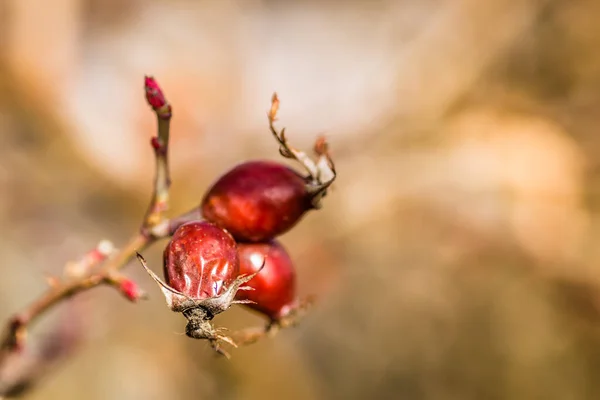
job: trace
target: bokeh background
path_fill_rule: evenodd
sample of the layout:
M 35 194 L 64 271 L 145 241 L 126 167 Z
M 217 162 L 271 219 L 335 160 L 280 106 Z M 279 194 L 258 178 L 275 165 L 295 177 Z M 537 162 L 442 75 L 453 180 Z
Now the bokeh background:
M 173 214 L 185 211 L 199 201 L 206 187 L 231 165 L 249 158 L 278 158 L 277 147 L 267 130 L 266 113 L 273 90 L 281 98 L 280 122 L 296 145 L 308 149 L 317 134 L 325 134 L 330 141 L 340 177 L 321 211 L 311 213 L 282 239 L 297 264 L 300 294 L 318 294 L 320 302 L 299 327 L 235 352 L 230 362 L 215 357 L 207 345 L 183 337 L 184 318 L 167 310 L 156 287 L 135 262 L 125 271 L 149 292 L 150 300 L 134 305 L 104 287 L 85 293 L 45 318 L 32 332 L 32 346 L 58 327 L 70 344 L 54 346 L 57 361 L 26 397 L 30 399 L 461 399 L 600 399 L 600 101 L 600 2 L 593 0 L 376 0 L 368 1 L 164 0 L 0 0 L 0 211 L 2 275 L 0 282 L 0 318 L 5 319 L 44 291 L 46 274 L 60 274 L 64 265 L 108 237 L 119 247 L 136 228 L 145 210 L 152 182 L 153 160 L 148 143 L 156 124 L 143 96 L 143 75 L 152 73 L 160 81 L 175 109 L 172 127 Z M 260 317 L 236 307 L 215 320 L 231 329 L 263 323 Z M 144 254 L 155 270 L 160 270 L 161 243 Z

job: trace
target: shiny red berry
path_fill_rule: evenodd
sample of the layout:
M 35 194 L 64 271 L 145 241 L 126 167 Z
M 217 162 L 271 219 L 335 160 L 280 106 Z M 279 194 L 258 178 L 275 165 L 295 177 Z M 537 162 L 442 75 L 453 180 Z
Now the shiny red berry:
M 217 296 L 222 292 L 223 288 L 230 285 L 239 273 L 239 263 L 236 242 L 230 234 L 213 224 L 205 221 L 199 221 L 186 224 L 179 227 L 164 250 L 163 261 L 164 274 L 166 283 L 174 289 L 193 299 L 203 299 Z
M 286 316 L 297 306 L 296 287 L 296 274 L 293 262 L 284 247 L 274 239 L 267 243 L 246 243 L 238 245 L 238 249 L 240 261 L 240 271 L 243 275 L 258 272 L 264 261 L 264 268 L 251 280 L 246 285 L 255 290 L 239 291 L 235 298 L 239 300 L 249 300 L 256 303 L 245 304 L 246 306 L 263 314 L 273 321 L 277 321 Z
M 143 257 L 138 254 L 138 258 L 145 269 L 160 287 L 165 297 L 167 304 L 172 311 L 180 312 L 187 318 L 186 335 L 196 339 L 208 339 L 216 350 L 225 354 L 220 348 L 218 340 L 234 344 L 232 340 L 213 327 L 210 322 L 214 316 L 228 309 L 232 304 L 245 302 L 241 300 L 235 300 L 235 294 L 256 275 L 239 275 L 239 262 L 236 242 L 229 233 L 206 220 L 184 224 L 177 229 L 164 251 L 163 265 L 166 282 L 162 281 L 153 271 L 148 268 Z
M 320 208 L 320 201 L 336 178 L 334 163 L 330 156 L 327 141 L 322 137 L 318 138 L 313 149 L 317 157 L 316 161 L 303 152 L 291 146 L 286 137 L 284 130 L 278 131 L 274 126 L 279 106 L 279 98 L 274 93 L 268 117 L 270 131 L 279 144 L 279 152 L 285 158 L 293 160 L 302 166 L 307 174 L 304 176 L 285 165 L 270 161 L 249 161 L 236 166 L 217 180 L 207 192 L 202 200 L 200 208 L 204 218 L 228 230 L 240 242 L 261 242 L 270 240 L 286 232 L 294 226 L 308 210 Z
M 311 201 L 312 196 L 307 190 L 307 184 L 306 179 L 292 169 L 282 164 L 269 161 L 249 161 L 235 167 L 218 179 L 208 191 L 202 201 L 201 206 L 202 215 L 207 219 L 228 230 L 237 240 L 257 242 L 271 239 L 287 231 L 295 225 L 307 211 L 313 208 Z

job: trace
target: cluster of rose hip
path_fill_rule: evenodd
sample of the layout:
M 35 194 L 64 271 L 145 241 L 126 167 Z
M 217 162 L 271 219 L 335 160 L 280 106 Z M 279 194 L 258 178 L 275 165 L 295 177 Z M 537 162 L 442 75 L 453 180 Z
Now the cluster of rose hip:
M 279 328 L 295 324 L 309 303 L 309 299 L 299 299 L 296 292 L 296 274 L 294 265 L 285 248 L 276 238 L 288 231 L 310 210 L 319 208 L 321 200 L 336 177 L 335 169 L 323 138 L 317 139 L 314 149 L 316 161 L 289 145 L 283 129 L 280 133 L 273 127 L 280 101 L 274 94 L 268 117 L 270 130 L 279 144 L 281 156 L 298 162 L 305 170 L 304 175 L 278 162 L 257 160 L 241 163 L 221 176 L 207 191 L 200 205 L 202 220 L 187 222 L 176 229 L 164 252 L 163 258 L 164 282 L 149 269 L 142 257 L 138 255 L 139 260 L 161 289 L 171 310 L 182 313 L 187 320 L 186 335 L 192 338 L 209 340 L 214 349 L 222 354 L 227 355 L 221 346 L 221 341 L 236 346 L 241 343 L 250 343 L 265 334 L 274 332 Z M 242 304 L 265 316 L 269 322 L 258 331 L 250 329 L 238 332 L 237 339 L 224 335 L 224 329 L 215 329 L 211 323 L 214 316 L 228 309 L 233 304 Z M 160 91 L 154 80 L 146 80 L 147 98 L 155 110 L 164 105 Z

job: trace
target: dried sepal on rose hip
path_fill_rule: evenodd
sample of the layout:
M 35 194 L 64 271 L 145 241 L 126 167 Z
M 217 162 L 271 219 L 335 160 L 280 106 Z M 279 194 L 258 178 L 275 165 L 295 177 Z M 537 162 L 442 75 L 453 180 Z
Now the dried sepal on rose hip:
M 204 218 L 226 229 L 239 241 L 261 242 L 270 240 L 288 231 L 310 210 L 320 208 L 322 199 L 336 177 L 335 167 L 328 152 L 328 147 L 324 138 L 318 138 L 315 144 L 314 150 L 318 157 L 316 162 L 304 153 L 290 146 L 283 130 L 279 133 L 273 126 L 279 105 L 279 99 L 274 94 L 271 109 L 268 115 L 271 132 L 280 144 L 280 152 L 284 157 L 293 159 L 302 165 L 307 172 L 306 176 L 285 165 L 270 161 L 249 161 L 238 165 L 219 178 L 208 190 L 201 202 L 201 211 Z
M 172 311 L 182 313 L 187 320 L 186 335 L 192 338 L 209 340 L 214 349 L 224 355 L 228 355 L 220 346 L 220 342 L 225 342 L 235 346 L 234 342 L 219 329 L 215 329 L 210 322 L 214 316 L 228 309 L 232 304 L 249 302 L 245 300 L 236 300 L 235 296 L 239 290 L 250 290 L 243 286 L 257 274 L 239 275 L 239 261 L 236 242 L 230 234 L 210 222 L 200 221 L 185 224 L 178 228 L 165 249 L 163 260 L 165 283 L 148 268 L 142 256 L 137 254 L 142 265 L 159 286 L 165 296 L 167 304 Z
M 310 300 L 299 300 L 296 291 L 296 271 L 292 260 L 283 245 L 275 240 L 264 243 L 238 243 L 238 251 L 240 263 L 240 273 L 248 275 L 258 273 L 246 285 L 255 290 L 239 292 L 235 295 L 237 300 L 249 300 L 253 302 L 244 305 L 249 308 L 256 311 L 268 319 L 268 324 L 260 330 L 251 329 L 239 332 L 236 336 L 239 344 L 250 344 L 265 334 L 278 328 L 291 326 L 297 323 L 310 304 Z

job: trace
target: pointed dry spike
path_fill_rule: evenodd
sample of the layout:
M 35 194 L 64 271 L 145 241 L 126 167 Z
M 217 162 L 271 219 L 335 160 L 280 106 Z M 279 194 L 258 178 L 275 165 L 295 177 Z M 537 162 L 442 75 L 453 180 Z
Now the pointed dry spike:
M 168 306 L 172 311 L 177 312 L 181 312 L 185 310 L 194 306 L 195 302 L 190 298 L 172 288 L 165 283 L 151 270 L 147 266 L 145 259 L 138 253 L 136 253 L 138 259 L 143 267 L 146 271 L 159 286 L 165 297 Z
M 285 133 L 285 129 L 287 128 L 282 128 L 281 132 L 277 135 L 276 135 L 278 140 L 280 144 L 279 152 L 284 158 L 295 159 L 297 158 L 295 153 L 291 147 L 289 146 Z
M 263 263 L 259 269 L 255 272 L 251 274 L 242 275 L 237 278 L 238 282 L 237 290 L 245 283 L 249 282 L 251 280 L 264 268 L 265 264 L 264 260 Z
M 319 136 L 316 141 L 313 149 L 318 157 L 317 163 L 313 160 L 305 153 L 289 145 L 285 132 L 285 127 L 279 133 L 274 126 L 280 103 L 276 93 L 274 93 L 271 104 L 271 108 L 268 113 L 269 125 L 269 129 L 280 145 L 279 152 L 284 158 L 293 159 L 297 161 L 306 169 L 309 174 L 316 193 L 323 191 L 332 183 L 336 176 L 334 164 L 329 154 L 329 147 L 324 135 Z
M 214 334 L 215 332 L 218 336 L 218 334 L 222 334 L 222 333 L 230 331 L 229 330 L 229 329 L 225 327 L 219 327 L 214 329 Z
M 217 339 L 229 344 L 236 348 L 238 347 L 236 343 L 233 340 L 233 339 L 225 335 L 217 335 Z
M 221 341 L 229 344 L 235 348 L 239 347 L 238 346 L 236 342 L 228 336 L 218 334 L 208 340 L 210 340 L 211 347 L 218 353 L 224 356 L 228 359 L 230 359 L 230 354 L 223 349 L 222 349 L 219 343 L 219 341 Z
M 258 304 L 254 301 L 250 300 L 245 299 L 247 300 L 235 300 L 230 303 L 232 304 Z
M 196 301 L 196 304 L 206 310 L 212 315 L 216 315 L 228 309 L 234 302 L 235 296 L 240 287 L 255 277 L 265 266 L 265 259 L 263 263 L 257 271 L 251 274 L 238 276 L 219 296 Z
M 250 274 L 246 274 L 238 276 L 232 286 L 237 286 L 235 290 L 240 290 L 243 284 L 247 283 L 251 280 L 262 271 L 266 264 L 266 258 L 263 258 L 263 261 L 260 268 L 254 272 Z
M 230 360 L 231 358 L 230 354 L 221 348 L 216 341 L 215 342 L 211 342 L 211 346 L 215 352 L 216 352 L 227 359 Z
M 267 332 L 266 327 L 250 327 L 252 328 L 247 328 L 235 333 L 236 341 L 238 346 L 246 346 L 254 343 L 266 336 Z
M 293 159 L 299 162 L 307 171 L 313 180 L 316 180 L 318 171 L 315 162 L 307 155 L 305 153 L 294 148 L 289 145 L 285 135 L 285 129 L 284 127 L 279 134 L 273 125 L 273 120 L 269 119 L 269 127 L 273 135 L 280 145 L 279 152 L 284 158 Z
M 271 106 L 270 110 L 268 114 L 269 118 L 270 121 L 273 122 L 277 119 L 276 118 L 280 103 L 276 91 L 272 96 L 271 102 Z

